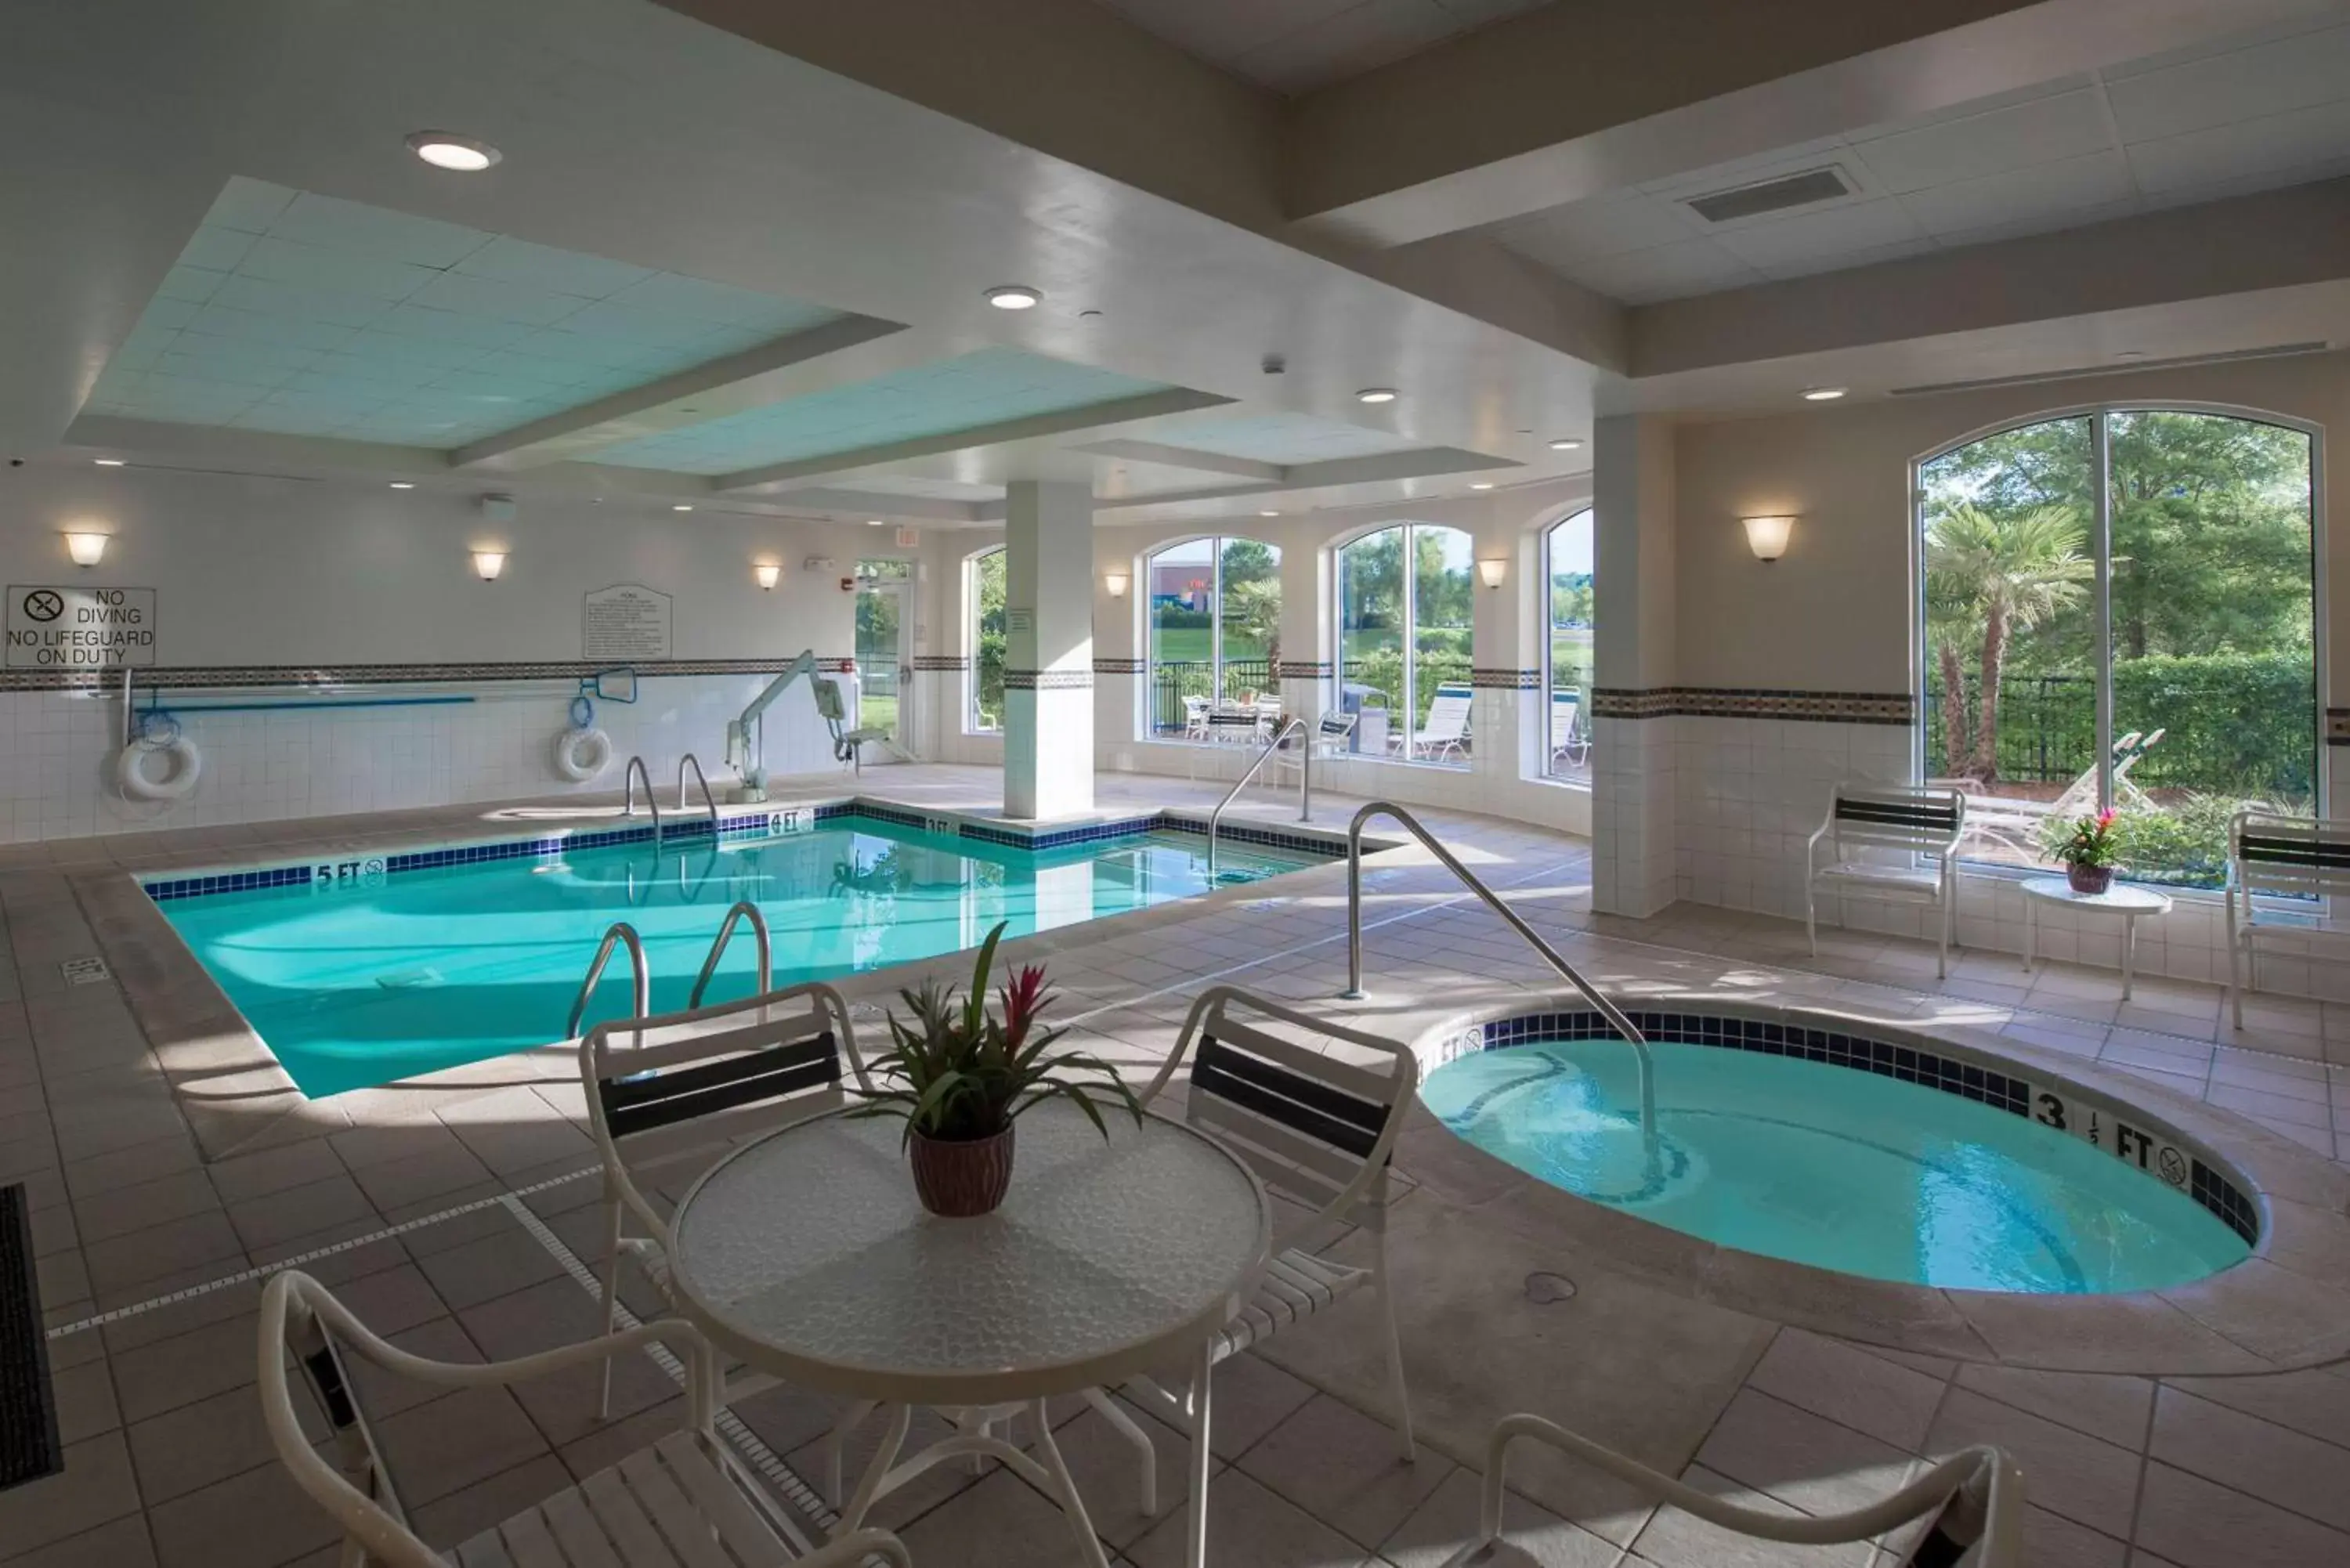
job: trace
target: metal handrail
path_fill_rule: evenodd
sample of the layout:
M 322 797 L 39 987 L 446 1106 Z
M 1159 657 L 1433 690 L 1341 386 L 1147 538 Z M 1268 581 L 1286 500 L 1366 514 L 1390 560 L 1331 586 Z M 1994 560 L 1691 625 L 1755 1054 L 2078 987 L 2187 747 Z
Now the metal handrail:
M 1291 718 L 1276 732 L 1212 811 L 1208 825 L 1208 875 L 1211 883 L 1215 878 L 1219 826 L 1224 812 L 1268 759 L 1292 733 L 1305 734 L 1306 727 L 1303 718 Z M 1310 774 L 1311 745 L 1310 738 L 1301 753 L 1300 822 L 1310 821 Z
M 689 752 L 681 756 L 679 766 L 679 798 L 678 810 L 682 814 L 689 803 L 686 789 L 686 774 L 690 767 L 700 784 L 709 815 L 712 835 L 714 840 L 719 835 L 719 815 L 705 774 L 696 756 Z M 648 781 L 648 795 L 650 792 Z
M 629 953 L 633 974 L 633 1017 L 641 1018 L 650 1015 L 650 979 L 647 961 L 639 934 L 628 922 L 615 922 L 607 931 L 588 971 L 567 1023 L 564 1039 L 577 1038 L 579 1025 L 598 981 L 616 947 L 625 944 Z
M 1652 1166 L 1657 1155 L 1652 1056 L 1645 1036 L 1623 1012 L 1408 811 L 1390 801 L 1366 804 L 1349 824 L 1347 871 L 1349 964 L 1347 990 L 1340 994 L 1343 1000 L 1362 1001 L 1362 845 L 1364 827 L 1376 816 L 1386 815 L 1406 829 L 1463 884 L 1529 944 L 1546 963 L 1569 982 L 1636 1051 L 1638 1067 L 1641 1125 Z
M 700 1008 L 707 987 L 739 920 L 747 916 L 756 940 L 756 995 L 763 995 L 772 989 L 772 950 L 768 928 L 759 909 L 752 901 L 739 900 L 727 912 L 691 992 L 687 1012 Z
M 639 775 L 643 778 L 647 803 L 652 816 L 657 854 L 662 843 L 662 826 L 657 800 L 650 780 L 649 768 L 639 753 L 630 757 L 624 774 L 624 818 L 636 815 L 634 791 L 635 782 Z

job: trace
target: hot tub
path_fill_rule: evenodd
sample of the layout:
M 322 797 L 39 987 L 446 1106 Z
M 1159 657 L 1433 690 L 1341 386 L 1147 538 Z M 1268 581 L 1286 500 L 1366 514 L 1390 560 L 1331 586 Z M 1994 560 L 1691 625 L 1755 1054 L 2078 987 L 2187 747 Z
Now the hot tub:
M 1709 1242 L 1871 1279 L 1988 1291 L 2076 1294 L 2161 1289 L 2212 1275 L 2245 1259 L 2259 1236 L 2258 1208 L 2239 1179 L 2206 1150 L 2131 1106 L 1918 1037 L 1871 1037 L 1850 1019 L 1788 1013 L 1767 1018 L 1709 1012 L 1632 1012 L 1632 1022 L 1650 1038 L 1654 1123 L 1641 1116 L 1640 1056 L 1589 1010 L 1503 1017 L 1448 1038 L 1420 1091 L 1427 1106 L 1461 1138 L 1553 1186 Z

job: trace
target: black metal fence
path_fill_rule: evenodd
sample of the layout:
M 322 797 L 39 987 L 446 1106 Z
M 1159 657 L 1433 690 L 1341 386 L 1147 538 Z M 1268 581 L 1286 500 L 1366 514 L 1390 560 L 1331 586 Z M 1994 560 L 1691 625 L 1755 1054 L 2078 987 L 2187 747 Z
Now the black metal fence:
M 1186 727 L 1186 698 L 1215 699 L 1213 661 L 1202 660 L 1162 660 L 1152 664 L 1149 681 L 1149 710 L 1153 732 L 1180 734 Z M 1277 691 L 1270 659 L 1227 659 L 1224 662 L 1225 701 L 1236 701 L 1243 691 Z

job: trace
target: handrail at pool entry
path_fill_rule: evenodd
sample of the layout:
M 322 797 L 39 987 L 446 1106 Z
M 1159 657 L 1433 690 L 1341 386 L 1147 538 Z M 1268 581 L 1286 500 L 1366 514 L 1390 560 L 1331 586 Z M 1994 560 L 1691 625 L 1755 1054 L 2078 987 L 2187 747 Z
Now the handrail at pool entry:
M 687 1011 L 701 1008 L 705 992 L 739 920 L 747 917 L 754 934 L 756 957 L 756 994 L 763 995 L 772 988 L 772 952 L 769 930 L 760 909 L 750 900 L 739 900 L 728 909 L 691 991 Z
M 2023 1562 L 2020 1533 L 2024 1497 L 2022 1475 L 2012 1458 L 1997 1448 L 1981 1444 L 1960 1450 L 1898 1490 L 1858 1510 L 1838 1514 L 1781 1514 L 1741 1507 L 1669 1477 L 1537 1415 L 1517 1414 L 1502 1418 L 1489 1438 L 1481 1497 L 1478 1532 L 1442 1568 L 1463 1568 L 1502 1538 L 1507 1452 L 1515 1438 L 1529 1438 L 1607 1471 L 1663 1502 L 1747 1537 L 1795 1544 L 1824 1545 L 1862 1541 L 1947 1509 L 1952 1543 L 1965 1548 L 1956 1562 L 1967 1568 L 2017 1568 Z
M 641 1018 L 650 1015 L 650 978 L 647 960 L 638 933 L 628 922 L 616 922 L 608 928 L 588 971 L 567 1020 L 563 1039 L 576 1038 L 587 1007 L 617 945 L 625 945 L 629 954 L 633 974 L 633 1017 Z
M 1208 877 L 1212 884 L 1216 874 L 1216 855 L 1220 823 L 1224 812 L 1268 759 L 1292 733 L 1305 734 L 1306 727 L 1303 718 L 1292 718 L 1277 731 L 1211 812 L 1208 826 Z M 1301 756 L 1299 822 L 1310 821 L 1310 777 L 1311 744 L 1309 737 Z
M 689 752 L 681 755 L 679 765 L 679 811 L 682 814 L 689 803 L 686 788 L 686 776 L 689 766 L 700 784 L 711 822 L 713 838 L 718 833 L 719 815 L 706 776 L 695 754 Z M 650 795 L 650 784 L 648 780 L 648 792 Z
M 1652 1059 L 1645 1035 L 1617 1006 L 1591 984 L 1575 968 L 1408 811 L 1393 802 L 1381 801 L 1367 804 L 1352 818 L 1347 832 L 1348 985 L 1340 999 L 1362 1001 L 1362 865 L 1364 828 L 1371 819 L 1383 815 L 1405 828 L 1471 892 L 1520 935 L 1551 968 L 1568 981 L 1634 1049 L 1638 1057 L 1641 1123 L 1648 1158 L 1653 1169 L 1658 1157 Z
M 634 791 L 635 781 L 639 776 L 643 777 L 647 802 L 652 816 L 654 844 L 657 856 L 662 845 L 662 826 L 657 799 L 650 780 L 649 769 L 640 753 L 630 757 L 624 774 L 624 816 L 632 817 L 636 815 Z

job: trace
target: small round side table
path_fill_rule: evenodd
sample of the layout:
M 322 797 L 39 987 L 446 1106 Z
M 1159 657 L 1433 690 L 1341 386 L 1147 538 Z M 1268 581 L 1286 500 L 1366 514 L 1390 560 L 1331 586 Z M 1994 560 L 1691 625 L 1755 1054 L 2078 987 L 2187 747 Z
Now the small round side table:
M 2120 915 L 2124 927 L 2122 951 L 2122 1001 L 2129 1001 L 2133 993 L 2136 927 L 2140 917 L 2159 917 L 2172 909 L 2172 899 L 2167 895 L 2142 886 L 2115 883 L 2104 893 L 2090 895 L 2074 890 L 2065 877 L 2047 877 L 2024 879 L 2020 885 L 2024 898 L 2026 919 L 2022 965 L 2028 972 L 2033 964 L 2037 942 L 2037 909 L 2043 903 Z

